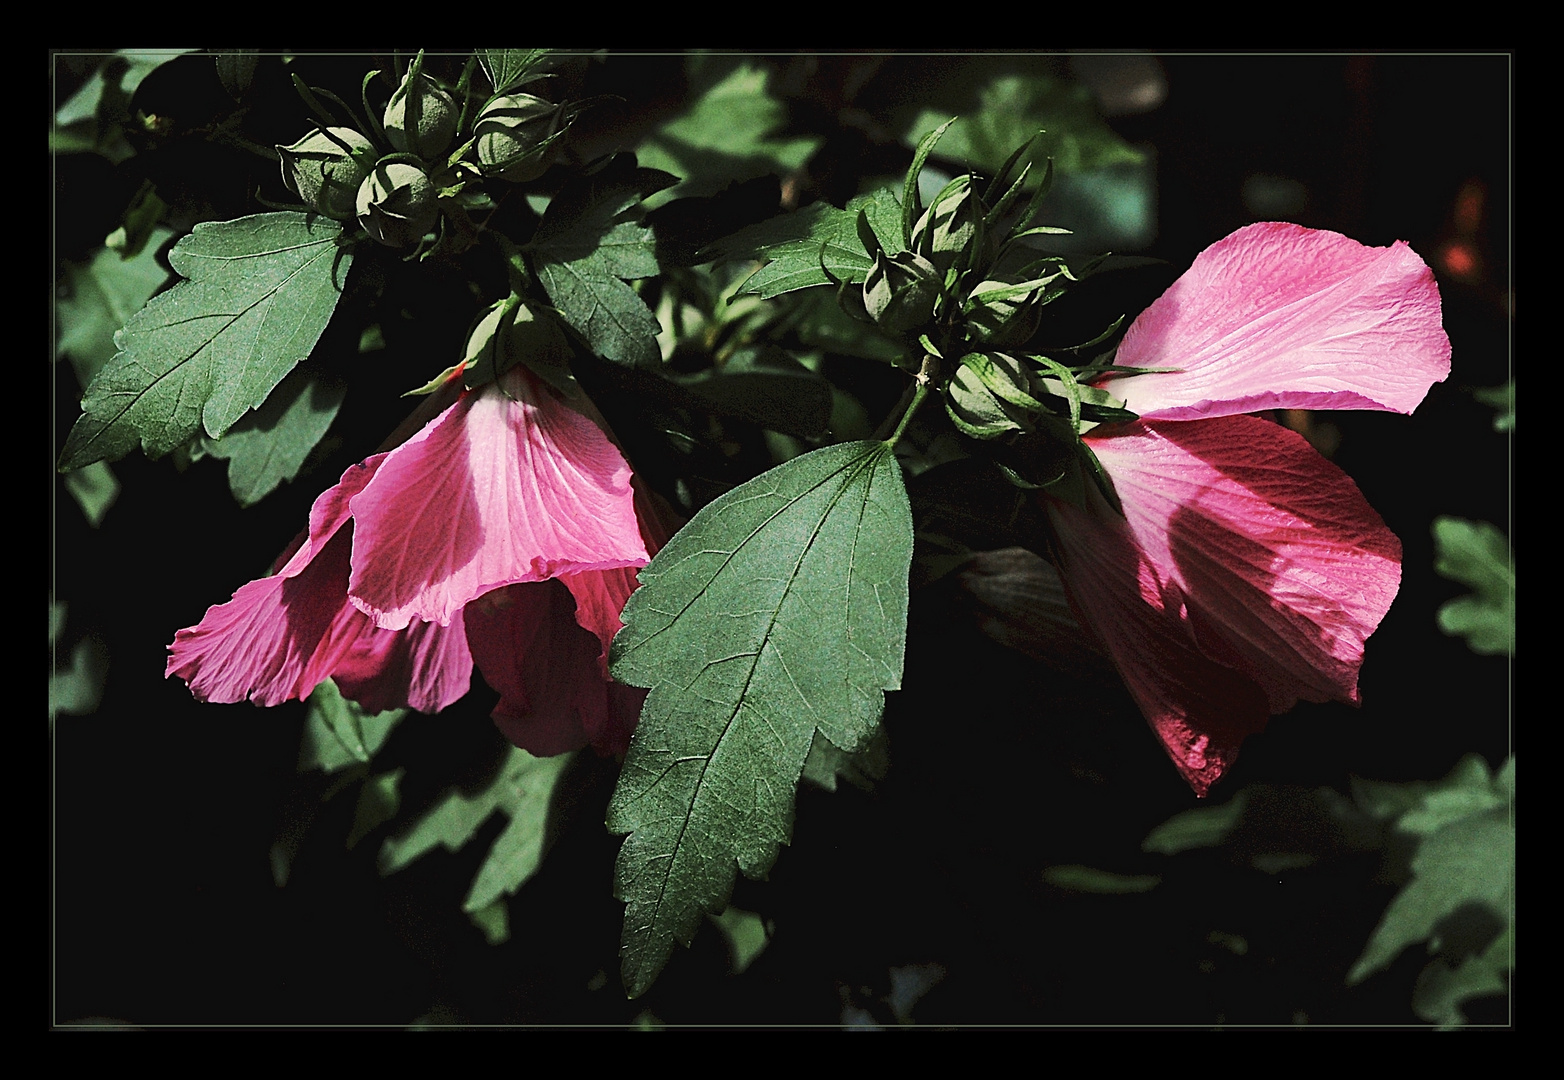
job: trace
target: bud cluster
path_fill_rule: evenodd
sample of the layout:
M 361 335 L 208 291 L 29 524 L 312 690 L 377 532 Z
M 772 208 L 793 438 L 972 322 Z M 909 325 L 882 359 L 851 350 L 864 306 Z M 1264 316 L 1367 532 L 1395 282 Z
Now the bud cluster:
M 954 177 L 920 213 L 917 179 L 944 127 L 923 138 L 905 182 L 900 250 L 890 249 L 862 215 L 858 231 L 873 261 L 862 282 L 862 313 L 882 330 L 920 343 L 924 369 L 937 368 L 947 416 L 964 436 L 982 441 L 1013 482 L 1025 487 L 1051 487 L 1060 496 L 1083 495 L 1082 480 L 1088 474 L 1105 483 L 1080 435 L 1100 423 L 1134 419 L 1123 403 L 1092 383 L 1106 374 L 1130 374 L 1104 358 L 1070 366 L 1029 348 L 1040 327 L 1044 309 L 1094 266 L 1072 268 L 1062 256 L 1041 253 L 1033 244 L 1040 238 L 1066 231 L 1033 224 L 1052 177 L 1051 161 L 1037 178 L 1024 158 L 1037 140 L 1020 148 L 986 186 L 971 174 Z M 1117 328 L 1117 324 L 1094 340 L 1067 350 L 1074 353 L 1102 343 Z M 843 302 L 858 308 L 858 294 L 843 293 Z
M 337 97 L 299 85 L 301 93 L 320 123 L 292 146 L 277 146 L 284 184 L 309 210 L 340 221 L 356 220 L 369 237 L 392 248 L 424 250 L 444 237 L 448 224 L 465 222 L 465 208 L 487 200 L 480 186 L 490 179 L 522 184 L 539 178 L 547 169 L 580 104 L 551 102 L 518 89 L 545 76 L 545 53 L 539 51 L 519 70 L 492 77 L 493 92 L 487 100 L 473 94 L 467 73 L 451 88 L 423 70 L 423 53 L 419 53 L 381 111 L 371 109 L 368 98 L 369 77 L 365 80 L 367 124 Z M 336 122 L 338 112 L 348 112 L 352 125 Z M 322 98 L 339 107 L 333 111 L 322 106 Z

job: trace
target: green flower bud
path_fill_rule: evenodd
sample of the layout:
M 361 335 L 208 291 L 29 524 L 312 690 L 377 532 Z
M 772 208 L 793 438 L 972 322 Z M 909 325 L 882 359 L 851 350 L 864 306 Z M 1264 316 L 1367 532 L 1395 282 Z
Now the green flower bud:
M 392 97 L 384 114 L 383 123 L 387 139 L 396 150 L 414 154 L 426 160 L 432 160 L 450 146 L 457 132 L 459 110 L 454 98 L 427 76 L 419 74 L 415 82 L 406 77 Z
M 971 259 L 967 252 L 978 237 L 983 215 L 981 200 L 972 188 L 972 177 L 965 175 L 952 180 L 920 218 L 913 231 L 913 248 L 928 259 L 937 269 L 942 277 L 960 258 L 969 266 Z
M 940 293 L 940 277 L 935 267 L 926 259 L 911 251 L 904 251 L 894 256 L 887 256 L 882 249 L 876 255 L 874 264 L 869 271 L 863 285 L 864 304 L 869 314 L 882 328 L 895 333 L 905 333 L 927 322 L 933 315 Z
M 1048 284 L 1034 281 L 1017 286 L 1001 281 L 983 281 L 969 293 L 967 314 L 968 329 L 974 341 L 999 347 L 1013 346 L 1027 341 L 1036 333 L 1041 317 L 1042 299 Z
M 369 169 L 318 128 L 290 147 L 277 146 L 285 186 L 314 211 L 337 220 L 349 220 L 355 216 L 355 196 Z M 372 152 L 371 142 L 352 128 L 331 126 L 330 133 L 351 148 Z
M 417 242 L 434 227 L 439 213 L 435 188 L 423 170 L 412 164 L 381 161 L 365 179 L 357 192 L 356 209 L 359 223 L 373 239 L 388 246 L 404 247 Z
M 536 179 L 547 170 L 552 146 L 564 130 L 564 106 L 527 94 L 509 94 L 494 99 L 479 114 L 474 126 L 475 147 L 483 174 L 518 183 Z

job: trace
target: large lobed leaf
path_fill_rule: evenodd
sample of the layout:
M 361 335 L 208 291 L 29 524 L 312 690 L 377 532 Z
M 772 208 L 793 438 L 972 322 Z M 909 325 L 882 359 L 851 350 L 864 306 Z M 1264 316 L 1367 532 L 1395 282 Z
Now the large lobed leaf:
M 335 244 L 342 230 L 340 223 L 300 212 L 279 212 L 199 225 L 172 249 L 169 263 L 186 279 L 137 311 L 114 338 L 120 352 L 96 375 L 83 400 L 83 414 L 69 434 L 59 467 L 65 472 L 97 461 L 118 459 L 139 445 L 154 458 L 186 443 L 201 430 L 218 439 L 248 411 L 263 403 L 276 385 L 313 349 L 334 311 L 352 255 Z
M 615 679 L 651 690 L 608 812 L 609 830 L 629 834 L 616 861 L 616 895 L 628 902 L 621 947 L 623 981 L 632 997 L 646 990 L 670 956 L 674 940 L 689 944 L 704 913 L 720 913 L 729 899 L 737 868 L 750 877 L 763 876 L 790 835 L 796 786 L 817 731 L 837 747 L 853 751 L 874 735 L 883 706 L 883 691 L 899 688 L 905 640 L 912 521 L 898 462 L 884 442 L 854 442 L 816 450 L 769 471 L 709 504 L 639 573 L 642 585 L 624 608 L 624 628 L 612 644 L 611 669 Z

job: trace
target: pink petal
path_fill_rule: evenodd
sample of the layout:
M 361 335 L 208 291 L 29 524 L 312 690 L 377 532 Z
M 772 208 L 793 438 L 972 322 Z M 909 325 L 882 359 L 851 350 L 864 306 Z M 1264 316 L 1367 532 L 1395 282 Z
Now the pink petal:
M 344 472 L 341 482 L 318 497 L 312 507 L 310 528 L 294 541 L 292 554 L 276 575 L 243 585 L 228 603 L 211 607 L 198 625 L 177 632 L 164 676 L 178 675 L 188 682 L 197 700 L 230 703 L 250 699 L 265 707 L 307 696 L 360 632 L 351 616 L 357 614 L 347 603 L 346 584 L 350 553 L 350 533 L 342 531 L 349 499 L 367 484 L 384 458 L 375 457 Z
M 502 695 L 492 717 L 509 740 L 532 753 L 547 756 L 586 746 L 608 722 L 607 685 L 598 665 L 598 640 L 577 624 L 571 594 L 556 582 L 517 584 L 489 594 L 468 607 L 464 614 L 472 655 L 487 683 Z
M 1439 293 L 1431 270 L 1403 241 L 1386 248 L 1369 248 L 1339 234 L 1282 223 L 1257 223 L 1237 231 L 1203 251 L 1184 274 L 1134 322 L 1122 341 L 1116 361 L 1120 365 L 1181 368 L 1179 373 L 1110 378 L 1104 385 L 1144 419 L 1191 419 L 1232 415 L 1274 408 L 1390 410 L 1408 414 L 1450 370 L 1451 345 L 1442 327 Z
M 337 661 L 331 673 L 343 695 L 372 713 L 408 706 L 424 713 L 437 713 L 464 696 L 470 688 L 473 662 L 460 614 L 449 628 L 426 622 L 413 622 L 402 632 L 379 629 L 351 604 L 345 606 L 359 620 L 360 634 L 347 654 Z
M 352 528 L 346 528 L 350 499 L 366 486 L 386 457 L 383 453 L 347 470 L 340 483 L 322 494 L 312 506 L 309 529 L 295 540 L 278 574 L 243 586 L 229 603 L 210 608 L 200 625 L 178 632 L 165 673 L 185 677 L 198 700 L 228 703 L 251 699 L 264 707 L 307 697 L 322 680 L 333 676 L 344 694 L 373 712 L 407 706 L 433 713 L 459 699 L 469 687 L 472 663 L 460 622 L 451 630 L 420 622 L 401 633 L 379 629 L 347 600 Z
M 1268 718 L 1267 701 L 1258 686 L 1238 672 L 1215 663 L 1202 654 L 1187 621 L 1187 608 L 1177 584 L 1157 580 L 1156 569 L 1143 559 L 1122 520 L 1091 491 L 1095 506 L 1088 512 L 1052 499 L 1046 501 L 1057 541 L 1061 573 L 1078 616 L 1107 645 L 1130 692 L 1182 776 L 1202 798 L 1233 762 L 1244 737 L 1263 729 Z
M 464 394 L 455 405 L 390 454 L 373 481 L 352 500 L 355 535 L 349 591 L 354 603 L 384 628 L 401 629 L 414 617 L 448 626 L 467 603 L 493 590 L 514 583 L 542 581 L 565 574 L 646 564 L 648 556 L 636 522 L 627 463 L 596 423 L 560 402 L 526 370 L 518 367 L 482 390 Z
M 1358 701 L 1357 680 L 1365 642 L 1394 600 L 1400 578 L 1401 546 L 1348 477 L 1291 431 L 1253 417 L 1229 417 L 1195 423 L 1137 422 L 1087 440 L 1115 484 L 1125 515 L 1121 522 L 1103 505 L 1092 514 L 1051 500 L 1048 506 L 1063 550 L 1062 575 L 1080 613 L 1107 643 L 1127 683 L 1191 784 L 1201 789 L 1189 762 L 1202 755 L 1209 763 L 1196 771 L 1208 786 L 1231 760 L 1243 733 L 1262 726 L 1265 712 L 1282 712 L 1300 699 Z M 1258 688 L 1260 711 L 1244 701 L 1246 684 Z

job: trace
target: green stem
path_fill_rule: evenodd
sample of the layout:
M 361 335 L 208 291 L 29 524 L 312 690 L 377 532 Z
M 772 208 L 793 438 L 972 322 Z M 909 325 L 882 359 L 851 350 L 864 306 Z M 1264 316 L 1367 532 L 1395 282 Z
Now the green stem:
M 892 434 L 884 441 L 886 446 L 893 449 L 900 439 L 913 416 L 921 405 L 928 393 L 929 385 L 927 381 L 921 381 L 916 384 L 912 399 Z

